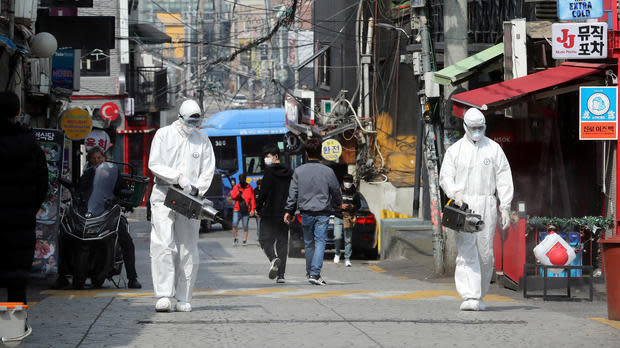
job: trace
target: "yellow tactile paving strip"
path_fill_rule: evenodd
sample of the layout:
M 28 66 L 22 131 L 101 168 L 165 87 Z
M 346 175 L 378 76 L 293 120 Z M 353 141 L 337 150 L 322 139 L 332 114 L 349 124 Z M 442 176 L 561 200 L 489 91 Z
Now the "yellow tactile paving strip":
M 620 321 L 611 320 L 603 318 L 588 318 L 591 320 L 596 321 L 609 326 L 618 330 L 620 330 Z

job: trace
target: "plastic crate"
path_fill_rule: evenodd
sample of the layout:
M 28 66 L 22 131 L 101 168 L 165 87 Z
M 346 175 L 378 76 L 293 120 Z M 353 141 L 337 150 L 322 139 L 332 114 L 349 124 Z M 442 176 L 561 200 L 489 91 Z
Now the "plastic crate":
M 144 200 L 144 197 L 150 180 L 151 179 L 147 177 L 135 176 L 131 176 L 127 174 L 122 174 L 122 178 L 127 184 L 129 189 L 133 190 L 133 193 L 130 197 L 121 199 L 121 203 L 125 205 L 129 206 L 133 208 L 140 206 Z
M 576 257 L 568 266 L 583 266 L 583 254 L 582 256 L 583 250 L 579 249 L 581 240 L 581 236 L 579 232 L 573 232 L 557 232 L 557 234 L 570 244 L 569 245 L 575 249 Z M 568 273 L 565 269 L 564 271 L 558 274 L 548 271 L 547 277 L 568 277 Z M 571 277 L 582 277 L 582 269 L 571 269 L 570 272 Z M 540 232 L 538 240 L 539 243 L 543 241 L 547 235 L 547 232 Z M 543 268 L 539 268 L 539 274 L 541 277 L 544 276 L 544 272 Z

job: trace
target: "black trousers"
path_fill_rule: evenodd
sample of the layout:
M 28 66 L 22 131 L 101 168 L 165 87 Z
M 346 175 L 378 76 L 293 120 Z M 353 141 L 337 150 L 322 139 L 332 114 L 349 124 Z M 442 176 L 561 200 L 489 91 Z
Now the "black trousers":
M 7 302 L 20 302 L 27 303 L 27 287 L 29 276 L 30 276 L 29 271 L 21 270 L 0 270 L 0 287 L 6 287 L 7 291 Z M 34 249 L 33 254 L 34 256 Z
M 126 274 L 128 279 L 133 279 L 137 278 L 137 274 L 135 266 L 135 247 L 132 239 L 126 227 L 124 217 L 119 224 L 118 235 L 118 241 L 122 251 Z
M 284 223 L 282 217 L 268 217 L 262 216 L 260 223 L 260 229 L 259 242 L 270 262 L 277 257 L 281 260 L 278 272 L 278 276 L 283 276 L 285 273 L 288 249 L 288 225 Z

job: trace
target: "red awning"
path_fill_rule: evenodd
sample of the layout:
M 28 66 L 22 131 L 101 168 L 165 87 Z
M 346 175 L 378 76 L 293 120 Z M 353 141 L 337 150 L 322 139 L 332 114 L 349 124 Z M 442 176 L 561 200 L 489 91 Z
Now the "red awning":
M 458 117 L 462 118 L 466 109 L 473 107 L 477 108 L 483 111 L 493 109 L 505 108 L 517 102 L 524 96 L 534 93 L 542 92 L 591 75 L 604 75 L 607 64 L 594 64 L 571 62 L 566 62 L 560 66 L 515 79 L 501 82 L 495 84 L 461 93 L 452 96 L 453 104 L 453 114 Z

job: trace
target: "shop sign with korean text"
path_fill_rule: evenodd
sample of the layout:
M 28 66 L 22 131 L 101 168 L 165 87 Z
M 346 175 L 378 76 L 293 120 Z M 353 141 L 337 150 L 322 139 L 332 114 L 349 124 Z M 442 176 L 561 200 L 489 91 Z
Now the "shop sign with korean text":
M 558 0 L 557 3 L 558 16 L 559 20 L 564 21 L 595 19 L 603 17 L 603 0 Z
M 552 26 L 552 55 L 554 59 L 603 59 L 607 57 L 607 37 L 608 26 L 606 22 L 590 22 L 586 23 L 554 23 Z
M 82 109 L 77 108 L 73 108 L 64 112 L 61 123 L 61 127 L 64 131 L 66 137 L 72 140 L 82 140 L 89 134 L 92 129 L 92 121 L 91 117 L 89 113 Z
M 342 154 L 342 146 L 337 140 L 333 139 L 327 139 L 322 144 L 322 156 L 325 160 L 337 162 Z
M 580 119 L 579 126 L 580 140 L 617 140 L 618 136 L 617 128 L 618 124 L 617 119 L 618 99 L 617 86 L 612 87 L 580 87 L 580 102 L 579 115 Z

